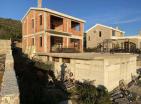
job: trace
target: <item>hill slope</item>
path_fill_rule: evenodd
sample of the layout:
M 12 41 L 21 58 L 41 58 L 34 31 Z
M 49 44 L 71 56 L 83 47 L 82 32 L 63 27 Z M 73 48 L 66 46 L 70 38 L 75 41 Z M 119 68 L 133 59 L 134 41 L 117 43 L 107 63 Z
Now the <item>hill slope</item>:
M 13 40 L 20 40 L 21 39 L 22 29 L 22 25 L 20 21 L 11 19 L 0 18 L 0 39 L 10 39 L 11 38 Z

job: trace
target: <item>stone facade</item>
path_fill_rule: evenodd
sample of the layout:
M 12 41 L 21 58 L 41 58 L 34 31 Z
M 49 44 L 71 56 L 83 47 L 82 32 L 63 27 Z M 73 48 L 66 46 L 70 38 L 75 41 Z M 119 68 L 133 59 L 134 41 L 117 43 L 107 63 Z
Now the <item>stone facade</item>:
M 124 36 L 124 32 L 119 30 L 120 29 L 117 29 L 103 25 L 99 24 L 96 25 L 88 30 L 87 32 L 86 30 L 86 42 L 87 46 L 85 47 L 90 48 L 94 48 L 98 46 L 100 44 L 102 44 L 105 39 L 111 39 L 112 37 L 116 37 L 114 38 L 119 37 L 123 37 Z
M 104 48 L 108 51 L 111 49 L 119 47 L 118 48 L 124 49 L 129 48 L 129 50 L 134 47 L 135 48 L 141 49 L 141 37 L 140 35 L 136 36 L 124 36 L 124 32 L 118 29 L 103 25 L 99 24 L 96 25 L 88 30 L 87 32 L 86 30 L 86 44 L 87 44 L 86 48 L 95 48 L 99 45 L 101 44 L 103 47 Z
M 107 87 L 109 91 L 113 90 L 115 88 L 119 85 L 119 81 L 123 79 L 126 83 L 127 84 L 131 81 L 133 76 L 136 76 L 136 55 L 124 54 L 107 54 L 89 53 L 76 54 L 72 54 L 66 53 L 68 54 L 63 53 L 59 54 L 55 53 L 57 54 L 37 54 L 39 55 L 38 57 L 41 61 L 41 59 L 45 62 L 50 61 L 54 62 L 55 67 L 55 71 L 56 75 L 60 74 L 60 71 L 61 73 L 64 58 L 68 60 L 70 60 L 70 63 L 69 61 L 64 64 L 68 67 L 65 70 L 73 73 L 73 76 L 75 80 L 83 81 L 86 80 L 93 80 L 95 85 L 103 85 Z M 54 61 L 53 58 L 57 58 L 58 57 L 57 61 Z

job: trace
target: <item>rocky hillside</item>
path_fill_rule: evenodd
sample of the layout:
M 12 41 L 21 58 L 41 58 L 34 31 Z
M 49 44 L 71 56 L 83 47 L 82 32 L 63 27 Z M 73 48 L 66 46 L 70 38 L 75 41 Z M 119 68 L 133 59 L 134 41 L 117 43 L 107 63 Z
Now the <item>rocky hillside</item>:
M 10 39 L 11 38 L 13 40 L 20 40 L 21 38 L 22 30 L 22 26 L 20 21 L 19 20 L 15 20 L 11 19 L 0 18 L 0 39 Z

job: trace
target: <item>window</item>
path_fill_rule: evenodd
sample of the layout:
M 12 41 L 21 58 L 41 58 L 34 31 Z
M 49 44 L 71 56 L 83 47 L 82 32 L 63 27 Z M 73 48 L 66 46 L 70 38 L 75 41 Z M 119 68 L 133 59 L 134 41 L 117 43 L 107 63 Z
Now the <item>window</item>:
M 64 63 L 70 63 L 70 59 L 68 58 L 63 58 L 62 61 Z
M 32 46 L 34 46 L 34 38 L 32 38 Z
M 115 36 L 115 30 L 112 30 L 112 36 Z
M 103 36 L 102 35 L 102 32 L 100 30 L 99 32 L 99 37 Z
M 57 62 L 59 62 L 59 58 L 58 57 L 54 57 L 53 56 L 52 61 Z
M 89 42 L 91 40 L 89 35 L 88 38 Z
M 40 25 L 42 25 L 42 15 L 40 15 Z
M 34 19 L 32 19 L 32 28 L 34 28 Z
M 42 37 L 40 37 L 40 47 L 42 47 Z

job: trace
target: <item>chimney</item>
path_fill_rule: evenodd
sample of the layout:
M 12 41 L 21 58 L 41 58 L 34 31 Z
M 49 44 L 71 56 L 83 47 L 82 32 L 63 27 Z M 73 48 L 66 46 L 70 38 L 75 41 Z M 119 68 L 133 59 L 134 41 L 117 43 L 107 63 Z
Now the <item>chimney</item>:
M 42 8 L 42 0 L 38 0 L 38 8 Z

